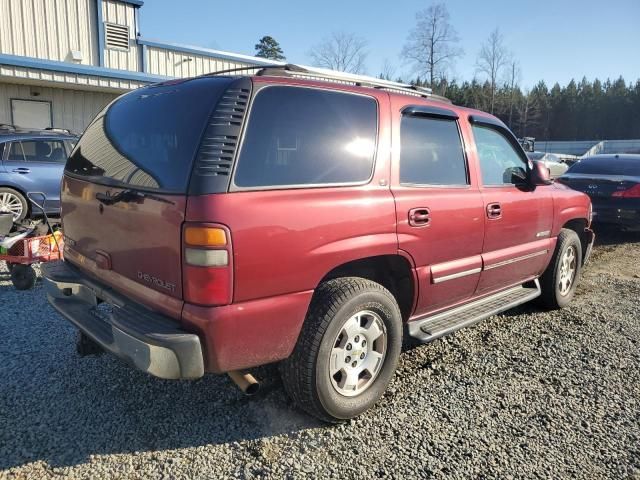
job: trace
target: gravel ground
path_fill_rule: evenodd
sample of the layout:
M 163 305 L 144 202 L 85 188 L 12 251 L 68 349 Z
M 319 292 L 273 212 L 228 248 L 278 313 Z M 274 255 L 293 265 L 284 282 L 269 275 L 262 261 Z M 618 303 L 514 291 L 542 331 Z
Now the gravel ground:
M 263 393 L 250 399 L 243 397 L 225 376 L 209 376 L 194 382 L 165 382 L 133 370 L 109 355 L 79 359 L 74 350 L 74 330 L 48 306 L 40 282 L 32 292 L 17 292 L 11 287 L 3 264 L 0 268 L 1 339 L 0 344 L 0 478 L 218 478 L 222 477 L 445 478 L 640 478 L 640 234 L 618 234 L 602 237 L 572 305 L 563 311 L 544 312 L 530 305 L 490 319 L 433 344 L 409 347 L 403 353 L 397 374 L 386 395 L 373 410 L 355 420 L 339 426 L 325 426 L 289 406 L 273 366 L 255 371 L 264 381 Z

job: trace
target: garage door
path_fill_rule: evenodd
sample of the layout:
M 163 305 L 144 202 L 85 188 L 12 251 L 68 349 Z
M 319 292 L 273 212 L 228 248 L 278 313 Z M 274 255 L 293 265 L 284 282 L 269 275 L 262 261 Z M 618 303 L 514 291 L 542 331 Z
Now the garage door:
M 34 128 L 43 128 L 52 127 L 51 118 L 51 103 L 46 101 L 39 101 L 11 99 L 12 121 L 15 126 Z

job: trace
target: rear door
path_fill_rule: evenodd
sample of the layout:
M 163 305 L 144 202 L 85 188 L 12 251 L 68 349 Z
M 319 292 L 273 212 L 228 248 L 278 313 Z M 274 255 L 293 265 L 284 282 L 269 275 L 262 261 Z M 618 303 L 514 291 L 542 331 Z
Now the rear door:
M 525 181 L 528 160 L 514 137 L 505 127 L 490 119 L 472 117 L 472 126 L 479 168 L 479 178 L 484 206 L 483 213 L 485 228 L 483 247 L 483 269 L 477 293 L 481 294 L 520 283 L 540 275 L 544 269 L 555 243 L 551 236 L 553 220 L 553 201 L 550 186 L 529 187 Z
M 52 138 L 27 138 L 11 142 L 5 162 L 5 168 L 13 182 L 20 186 L 26 193 L 35 192 L 43 192 L 46 196 L 46 207 L 49 212 L 58 211 L 60 203 L 60 186 L 67 154 L 64 140 Z
M 101 112 L 86 130 L 67 162 L 62 194 L 63 225 L 66 242 L 65 258 L 87 270 L 115 288 L 155 308 L 178 316 L 182 305 L 181 230 L 185 213 L 187 192 L 194 158 L 200 147 L 202 134 L 219 99 L 231 80 L 227 78 L 203 78 L 169 82 L 139 89 L 120 97 Z
M 459 303 L 471 297 L 476 289 L 482 265 L 481 259 L 484 225 L 482 196 L 475 180 L 475 170 L 468 164 L 463 139 L 463 130 L 468 126 L 460 123 L 456 112 L 447 108 L 425 105 L 406 105 L 406 99 L 398 97 L 392 99 L 393 127 L 393 172 L 392 191 L 395 198 L 399 247 L 412 257 L 417 268 L 419 295 L 414 315 L 421 315 Z

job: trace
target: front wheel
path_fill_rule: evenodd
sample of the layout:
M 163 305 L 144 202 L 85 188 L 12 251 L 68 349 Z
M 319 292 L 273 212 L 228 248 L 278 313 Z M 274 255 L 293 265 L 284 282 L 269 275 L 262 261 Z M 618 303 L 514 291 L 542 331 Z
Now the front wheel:
M 316 291 L 296 346 L 291 356 L 281 364 L 280 369 L 285 390 L 298 406 L 320 419 L 329 422 L 335 422 L 352 418 L 362 413 L 378 401 L 383 394 L 395 371 L 402 345 L 402 319 L 396 300 L 389 291 L 377 283 L 359 277 L 347 277 L 328 281 L 320 285 Z
M 575 231 L 568 229 L 562 229 L 558 237 L 555 251 L 549 265 L 541 278 L 541 284 L 542 292 L 541 299 L 544 305 L 552 309 L 557 309 L 562 308 L 569 304 L 574 295 L 580 275 L 582 262 L 582 251 L 580 239 Z

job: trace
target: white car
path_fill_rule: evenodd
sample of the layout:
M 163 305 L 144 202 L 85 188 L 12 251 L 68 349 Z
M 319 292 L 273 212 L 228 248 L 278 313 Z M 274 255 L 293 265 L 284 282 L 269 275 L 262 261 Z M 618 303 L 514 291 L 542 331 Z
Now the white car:
M 556 155 L 552 153 L 539 152 L 533 151 L 535 152 L 527 152 L 527 155 L 530 160 L 541 162 L 549 169 L 551 178 L 556 178 L 562 175 L 568 170 L 569 166 L 565 163 Z

